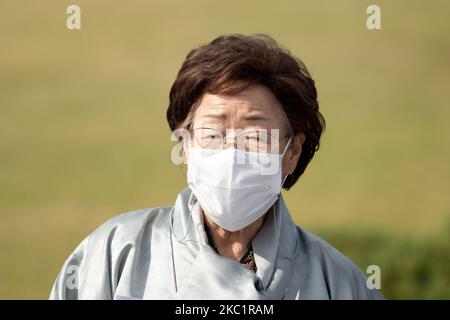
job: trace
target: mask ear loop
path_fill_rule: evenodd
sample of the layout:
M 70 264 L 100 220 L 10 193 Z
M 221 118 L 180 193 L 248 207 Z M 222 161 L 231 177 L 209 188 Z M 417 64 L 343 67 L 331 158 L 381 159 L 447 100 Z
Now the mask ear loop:
M 281 158 L 282 160 L 292 140 L 292 136 L 291 136 L 288 141 L 288 143 L 287 143 L 285 148 L 281 156 Z M 284 183 L 287 178 L 290 175 L 285 175 L 283 179 L 280 187 L 283 188 Z
M 285 176 L 282 181 L 281 186 L 282 189 L 285 181 L 289 175 L 285 175 Z
M 298 238 L 297 241 L 294 255 L 293 255 L 291 260 L 294 260 L 298 255 L 300 245 L 300 241 Z M 289 145 L 292 139 L 292 137 L 291 135 L 283 153 L 282 157 L 284 157 L 285 152 L 286 152 Z M 281 212 L 280 200 L 279 199 L 276 203 L 278 207 L 278 212 L 282 213 Z M 286 179 L 289 175 L 285 175 L 285 176 L 281 184 L 281 188 L 282 188 Z M 279 225 L 275 224 L 276 230 L 276 232 L 278 232 L 277 227 Z M 280 193 L 281 195 L 281 191 L 280 189 Z

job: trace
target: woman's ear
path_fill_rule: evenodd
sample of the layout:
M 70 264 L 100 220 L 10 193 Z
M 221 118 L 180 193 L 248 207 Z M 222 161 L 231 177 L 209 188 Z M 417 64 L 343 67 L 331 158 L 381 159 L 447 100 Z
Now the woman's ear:
M 306 137 L 304 133 L 300 132 L 293 136 L 291 142 L 291 143 L 286 153 L 286 156 L 284 162 L 284 175 L 289 175 L 293 173 L 296 167 L 302 151 L 302 147 Z

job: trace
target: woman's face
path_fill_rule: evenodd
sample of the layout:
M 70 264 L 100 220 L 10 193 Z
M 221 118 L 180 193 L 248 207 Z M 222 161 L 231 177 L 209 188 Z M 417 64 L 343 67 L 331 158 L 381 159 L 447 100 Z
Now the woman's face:
M 287 135 L 289 134 L 283 120 L 284 112 L 281 105 L 271 91 L 264 86 L 260 85 L 255 85 L 246 89 L 235 95 L 218 95 L 206 93 L 202 97 L 193 119 L 192 128 L 195 130 L 201 128 L 213 128 L 223 133 L 232 130 L 231 132 L 236 132 L 239 130 L 246 132 L 257 131 L 261 129 L 266 130 L 268 133 L 275 132 L 270 129 L 278 129 L 279 131 L 279 142 L 279 154 L 283 151 L 288 141 Z M 304 134 L 300 133 L 292 138 L 291 145 L 286 152 L 283 161 L 283 175 L 287 174 L 291 174 L 294 170 L 301 153 L 301 146 L 304 140 Z M 231 144 L 227 135 L 227 147 Z

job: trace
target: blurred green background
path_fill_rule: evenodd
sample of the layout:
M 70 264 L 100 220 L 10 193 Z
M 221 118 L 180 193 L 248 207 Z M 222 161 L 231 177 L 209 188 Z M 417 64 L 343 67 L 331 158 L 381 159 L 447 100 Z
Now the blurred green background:
M 47 298 L 54 280 L 65 259 L 83 238 L 108 218 L 128 210 L 172 204 L 185 185 L 185 170 L 170 163 L 170 152 L 173 145 L 165 118 L 169 89 L 188 50 L 225 33 L 268 33 L 305 62 L 317 83 L 321 110 L 328 121 L 321 148 L 296 186 L 285 194 L 290 211 L 298 224 L 324 238 L 357 263 L 364 272 L 370 263 L 381 266 L 382 291 L 386 298 L 450 298 L 450 191 L 450 40 L 450 1 L 374 1 L 354 0 L 332 1 L 135 1 L 17 1 L 0 1 L 0 298 Z M 368 31 L 366 7 L 373 2 L 381 7 L 382 30 Z M 81 7 L 81 30 L 69 30 L 65 27 L 67 6 L 74 3 Z

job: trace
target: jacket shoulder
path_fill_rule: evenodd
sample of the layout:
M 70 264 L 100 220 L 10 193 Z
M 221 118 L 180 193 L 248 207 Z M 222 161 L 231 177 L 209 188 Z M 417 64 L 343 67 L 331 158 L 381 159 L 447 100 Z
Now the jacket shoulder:
M 171 210 L 173 206 L 163 206 L 165 207 L 145 208 L 127 211 L 112 217 L 106 221 L 97 228 L 87 237 L 90 241 L 103 240 L 106 238 L 112 238 L 112 236 L 126 242 L 134 242 L 144 230 L 151 227 L 157 220 L 161 219 L 168 218 Z
M 121 275 L 125 263 L 136 248 L 142 246 L 146 249 L 150 241 L 153 228 L 159 223 L 166 226 L 172 207 L 158 207 L 141 209 L 125 212 L 109 219 L 88 235 L 67 258 L 53 286 L 50 299 L 112 299 Z
M 328 294 L 331 299 L 383 299 L 381 293 L 375 289 L 369 289 L 367 286 L 367 277 L 359 268 L 356 264 L 333 246 L 326 241 L 315 235 L 297 226 L 300 238 L 302 253 L 308 257 L 314 269 L 312 272 L 320 272 L 326 284 Z

